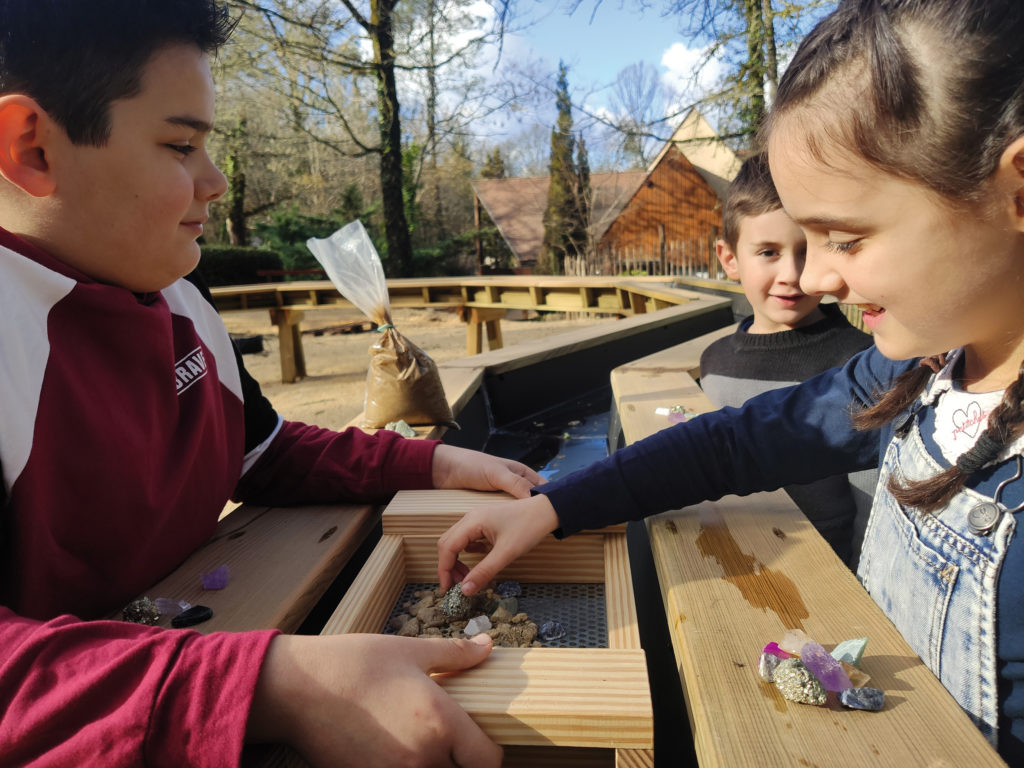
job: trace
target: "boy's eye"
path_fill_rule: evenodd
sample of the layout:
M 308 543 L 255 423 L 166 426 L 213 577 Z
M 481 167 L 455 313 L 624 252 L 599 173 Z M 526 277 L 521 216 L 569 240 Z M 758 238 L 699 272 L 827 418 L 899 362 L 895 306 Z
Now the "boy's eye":
M 168 147 L 184 156 L 191 154 L 197 148 L 188 143 L 182 144 L 172 144 L 167 145 Z
M 762 249 L 757 252 L 757 255 L 763 257 L 768 258 L 772 258 L 778 255 L 778 251 L 774 249 Z

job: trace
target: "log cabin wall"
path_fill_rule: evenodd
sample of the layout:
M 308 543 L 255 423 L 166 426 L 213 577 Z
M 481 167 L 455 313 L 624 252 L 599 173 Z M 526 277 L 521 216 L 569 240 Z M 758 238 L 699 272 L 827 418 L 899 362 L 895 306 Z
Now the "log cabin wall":
M 602 273 L 618 273 L 624 264 L 645 261 L 659 262 L 659 274 L 692 273 L 692 269 L 678 270 L 673 268 L 694 262 L 705 266 L 699 272 L 714 271 L 714 243 L 721 229 L 721 201 L 714 190 L 701 174 L 676 146 L 672 145 L 602 237 L 596 249 L 596 260 Z

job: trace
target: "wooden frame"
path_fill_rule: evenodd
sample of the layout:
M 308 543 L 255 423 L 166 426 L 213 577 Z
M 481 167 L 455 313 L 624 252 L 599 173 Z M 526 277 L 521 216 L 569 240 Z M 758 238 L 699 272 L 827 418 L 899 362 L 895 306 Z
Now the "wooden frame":
M 624 529 L 619 527 L 579 535 L 562 542 L 549 538 L 504 571 L 499 578 L 530 582 L 561 583 L 605 582 L 609 648 L 496 648 L 482 665 L 461 674 L 437 679 L 495 741 L 506 746 L 507 764 L 565 764 L 562 757 L 580 765 L 611 765 L 612 754 L 618 765 L 645 766 L 653 763 L 653 722 L 644 651 L 640 647 Z M 406 583 L 436 582 L 436 538 L 467 510 L 482 503 L 509 499 L 505 495 L 466 491 L 410 491 L 398 493 L 383 515 L 383 537 L 321 633 L 380 632 Z M 561 748 L 574 748 L 563 755 Z

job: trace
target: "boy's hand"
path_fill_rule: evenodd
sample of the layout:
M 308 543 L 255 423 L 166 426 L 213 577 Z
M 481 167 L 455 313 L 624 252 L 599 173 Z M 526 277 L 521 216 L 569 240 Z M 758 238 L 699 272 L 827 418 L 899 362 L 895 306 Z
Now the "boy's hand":
M 489 491 L 504 491 L 518 498 L 529 497 L 531 488 L 544 482 L 543 478 L 536 472 L 520 462 L 496 457 L 477 451 L 440 444 L 434 451 L 432 463 L 432 476 L 434 487 L 440 489 L 465 489 Z
M 438 575 L 441 589 L 446 590 L 455 582 L 462 581 L 462 592 L 469 596 L 491 581 L 503 568 L 534 547 L 541 540 L 560 526 L 557 515 L 546 495 L 538 494 L 533 497 L 514 501 L 507 501 L 471 509 L 438 539 Z M 474 552 L 487 552 L 486 556 L 471 570 L 457 559 L 463 550 Z
M 503 750 L 491 741 L 462 708 L 430 678 L 428 673 L 453 672 L 479 664 L 491 651 L 490 637 L 481 634 L 471 640 L 421 639 L 369 634 L 353 634 L 321 637 L 282 635 L 273 638 L 260 675 L 247 724 L 246 742 L 274 742 L 292 745 L 312 766 L 376 766 L 402 768 L 413 766 L 475 766 L 499 768 Z

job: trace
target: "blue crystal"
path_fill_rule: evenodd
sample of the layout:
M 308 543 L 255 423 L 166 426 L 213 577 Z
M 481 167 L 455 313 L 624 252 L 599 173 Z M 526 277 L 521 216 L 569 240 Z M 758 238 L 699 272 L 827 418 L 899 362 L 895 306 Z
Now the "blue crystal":
M 539 632 L 539 638 L 543 641 L 549 641 L 559 639 L 565 636 L 566 632 L 563 626 L 559 623 L 555 621 L 548 621 L 541 626 Z
M 884 692 L 878 689 L 867 687 L 860 688 L 852 688 L 844 690 L 839 693 L 839 699 L 841 704 L 849 708 L 870 711 L 880 711 L 884 706 Z
M 505 581 L 498 584 L 495 591 L 503 598 L 516 597 L 520 596 L 522 593 L 521 585 L 515 581 Z

